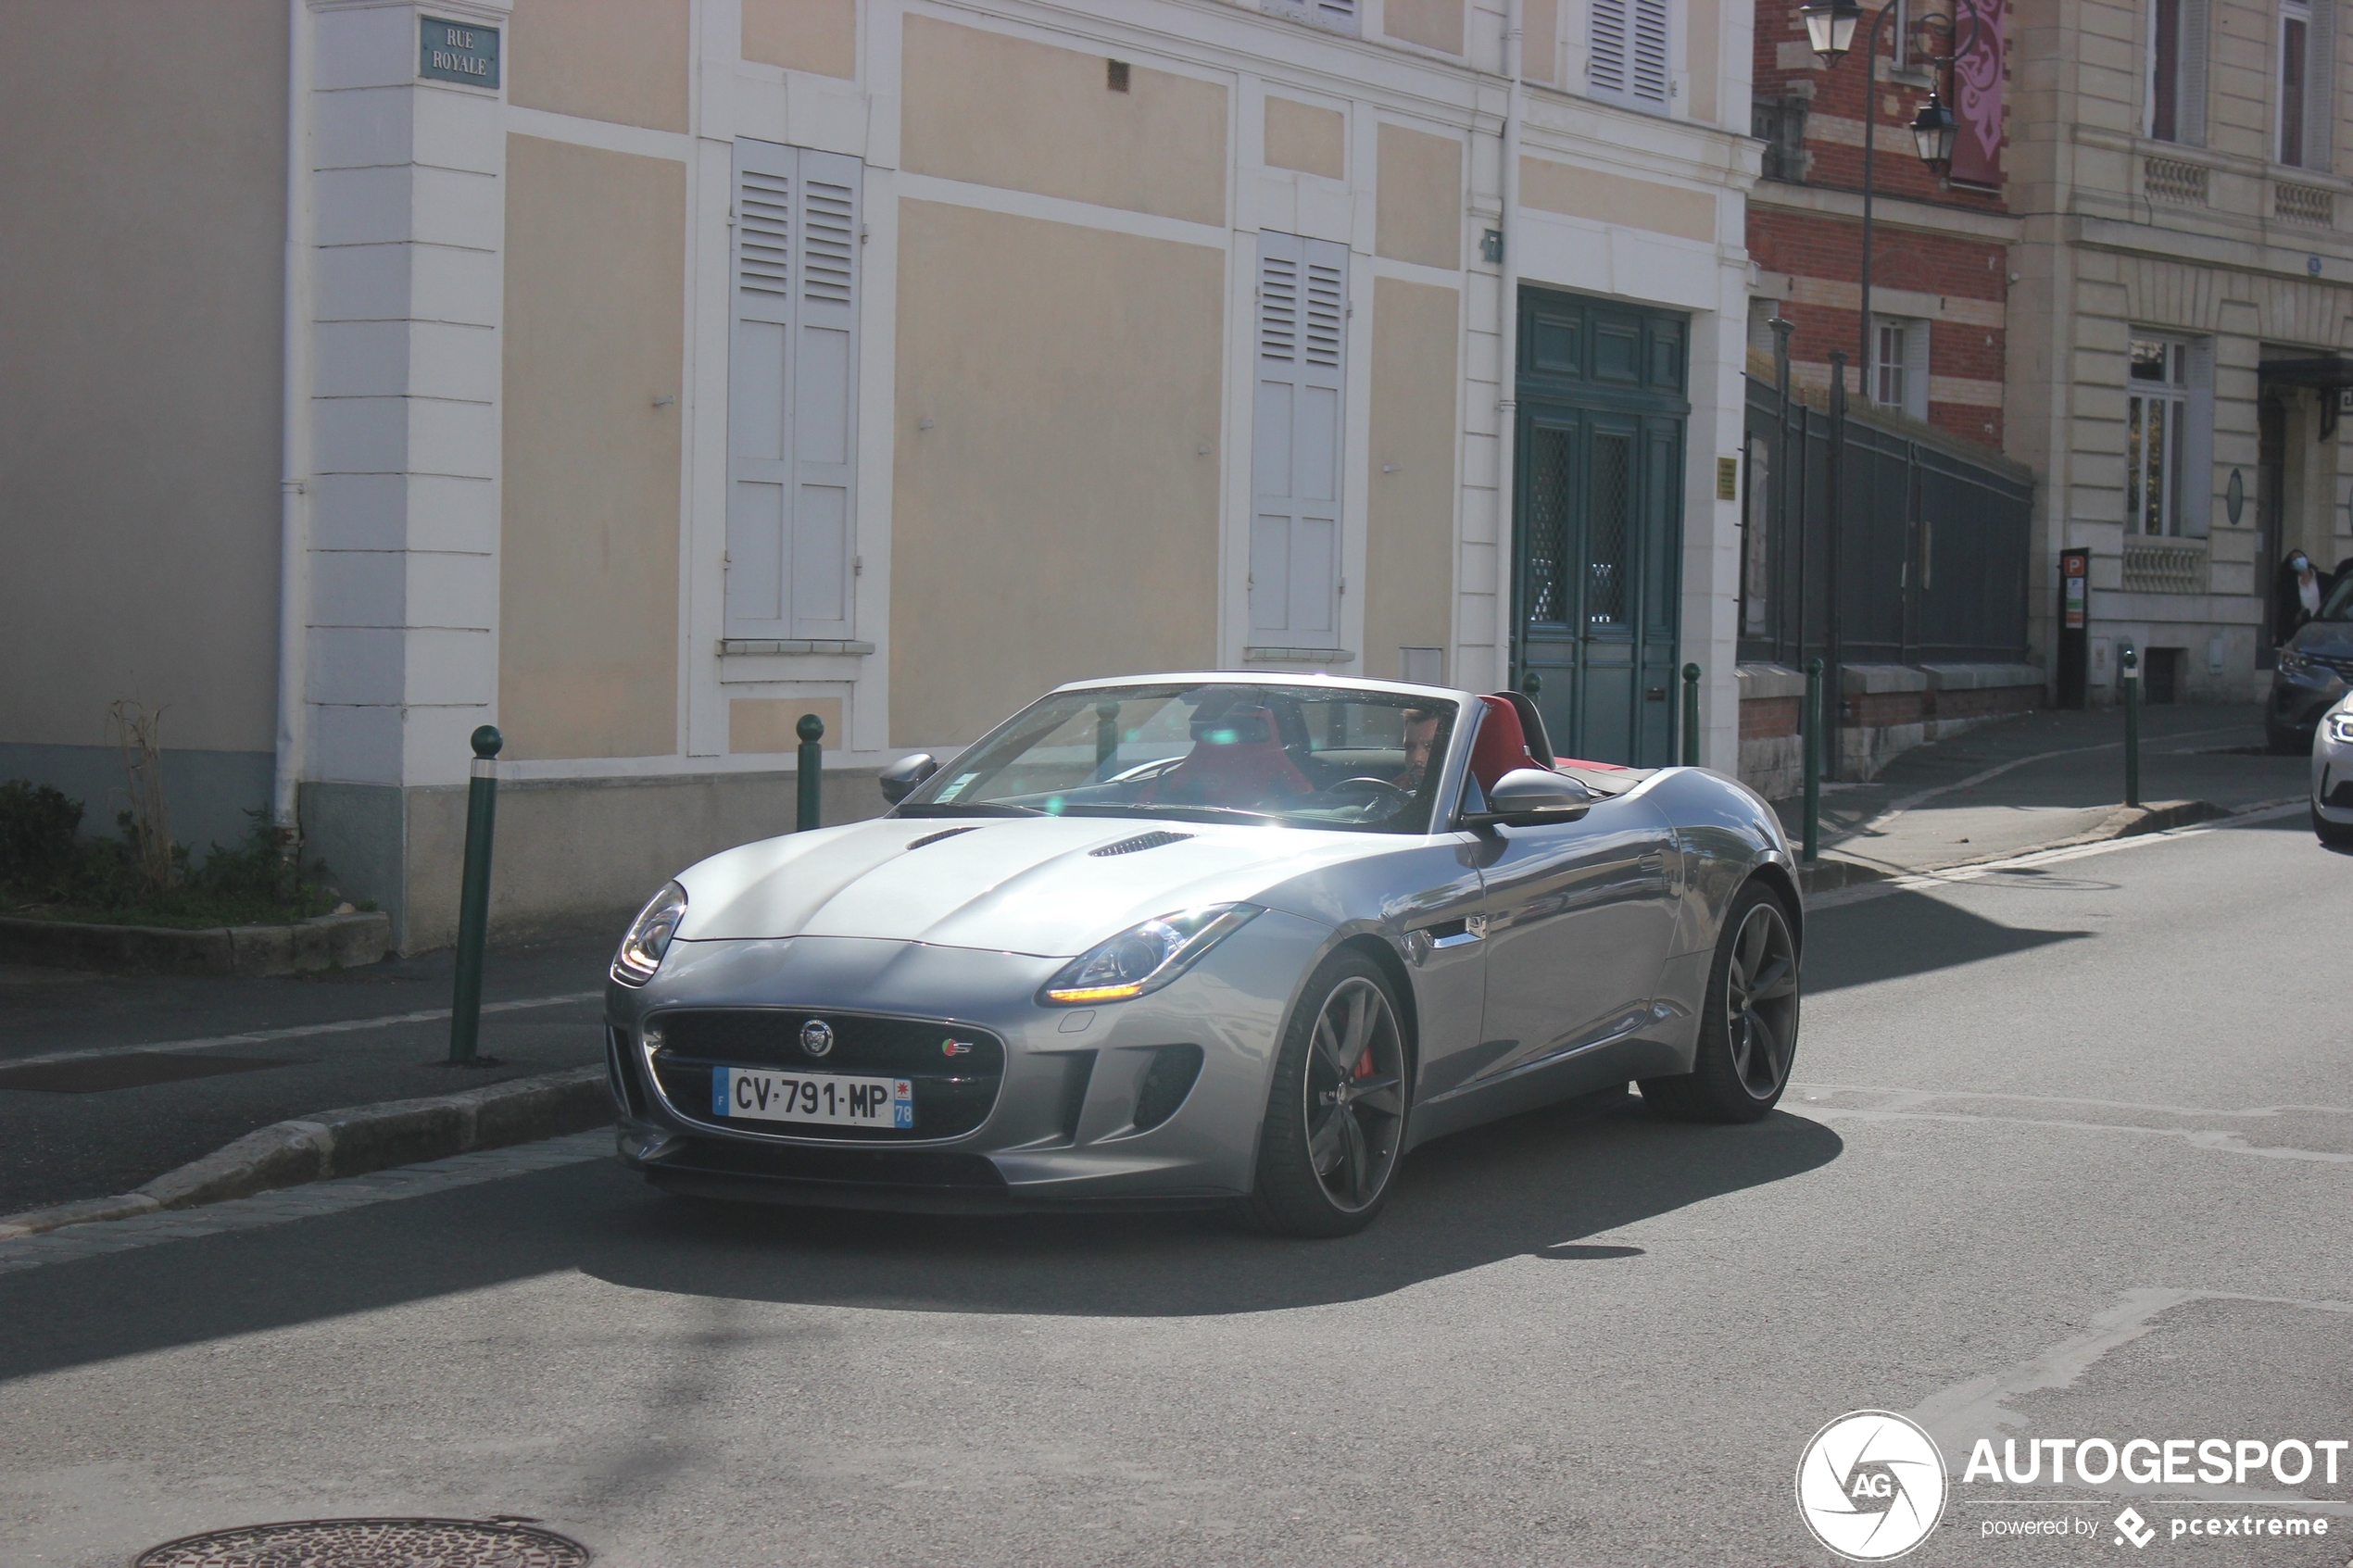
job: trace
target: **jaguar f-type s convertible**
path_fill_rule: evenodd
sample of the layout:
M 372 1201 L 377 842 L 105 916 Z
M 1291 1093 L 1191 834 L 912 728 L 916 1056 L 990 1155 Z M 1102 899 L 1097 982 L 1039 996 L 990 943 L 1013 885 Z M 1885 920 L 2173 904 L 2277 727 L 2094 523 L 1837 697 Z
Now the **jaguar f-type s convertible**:
M 611 962 L 607 1017 L 622 1160 L 664 1189 L 707 1197 L 953 1211 L 1112 1205 L 1228 1205 L 1255 1228 L 1302 1236 L 1347 1234 L 1372 1220 L 1414 1145 L 1554 1101 L 1637 1081 L 1650 1108 L 1673 1116 L 1741 1123 L 1765 1116 L 1783 1091 L 1797 1037 L 1802 913 L 1791 849 L 1771 809 L 1743 786 L 1698 769 L 1635 771 L 1554 758 L 1527 697 L 1357 680 L 1214 671 L 1076 684 L 1051 692 L 944 764 L 912 755 L 883 771 L 884 817 L 741 846 L 689 867 L 645 906 Z

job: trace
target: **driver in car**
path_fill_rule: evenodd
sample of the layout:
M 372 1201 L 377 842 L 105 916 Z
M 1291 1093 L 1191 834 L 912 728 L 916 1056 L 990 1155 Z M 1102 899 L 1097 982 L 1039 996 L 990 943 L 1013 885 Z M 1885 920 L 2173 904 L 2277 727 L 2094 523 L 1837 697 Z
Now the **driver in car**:
M 1390 781 L 1397 788 L 1416 794 L 1422 785 L 1435 748 L 1441 726 L 1441 715 L 1429 709 L 1412 709 L 1403 713 L 1403 742 L 1406 763 L 1405 769 Z

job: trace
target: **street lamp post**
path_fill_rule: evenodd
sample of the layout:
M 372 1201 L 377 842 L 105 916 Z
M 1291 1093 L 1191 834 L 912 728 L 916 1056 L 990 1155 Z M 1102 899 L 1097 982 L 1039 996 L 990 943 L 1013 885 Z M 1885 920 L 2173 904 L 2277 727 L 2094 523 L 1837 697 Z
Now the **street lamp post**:
M 1874 341 L 1872 316 L 1876 69 L 1883 30 L 1902 0 L 1889 0 L 1878 10 L 1866 39 L 1866 83 L 1863 95 L 1864 165 L 1863 169 L 1857 379 L 1865 401 L 1874 401 L 1871 383 Z M 1843 522 L 1839 470 L 1843 459 L 1843 356 L 1832 353 L 1832 437 L 1829 461 L 1829 510 L 1830 579 L 1826 585 L 1828 673 L 1832 703 L 1843 710 L 1839 567 Z M 1809 46 L 1827 68 L 1833 67 L 1849 52 L 1862 15 L 1859 0 L 1806 0 L 1799 12 L 1807 32 Z M 1949 169 L 1958 123 L 1932 85 L 1931 97 L 1909 125 L 1922 163 L 1941 178 Z M 1957 7 L 1969 15 L 1970 31 L 1956 52 L 1937 62 L 1948 69 L 1975 44 L 1979 23 L 1973 0 L 1956 0 Z M 1952 23 L 1930 16 L 1917 19 L 1915 29 L 1951 35 Z M 1838 774 L 1836 751 L 1827 759 L 1831 778 Z

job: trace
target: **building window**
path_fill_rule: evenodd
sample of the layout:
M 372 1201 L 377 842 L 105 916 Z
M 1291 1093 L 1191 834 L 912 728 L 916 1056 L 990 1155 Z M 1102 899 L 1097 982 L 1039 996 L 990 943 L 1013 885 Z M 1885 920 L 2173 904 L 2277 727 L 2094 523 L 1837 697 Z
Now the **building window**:
M 2125 532 L 2152 536 L 2203 536 L 2208 533 L 2211 503 L 2212 359 L 2210 343 L 2201 340 L 2186 342 L 2136 333 L 2130 342 L 2126 421 Z
M 2206 63 L 2208 0 L 2150 0 L 2145 132 L 2152 139 L 2194 145 L 2204 144 L 2205 133 Z
M 2305 163 L 2306 81 L 2310 31 L 2309 6 L 2301 0 L 2285 0 L 2282 6 L 2279 64 L 2279 162 L 2300 167 Z
M 1662 114 L 1667 110 L 1672 91 L 1670 72 L 1670 16 L 1667 0 L 1590 0 L 1588 14 L 1587 93 L 1592 96 Z
M 2335 93 L 2331 66 L 2334 55 L 2334 0 L 2282 0 L 2277 54 L 2277 157 L 2281 164 L 2322 171 L 2329 168 L 2335 126 L 2334 114 Z
M 1870 393 L 1873 403 L 1925 422 L 1928 413 L 1928 371 L 1929 323 L 1918 320 L 1875 317 Z

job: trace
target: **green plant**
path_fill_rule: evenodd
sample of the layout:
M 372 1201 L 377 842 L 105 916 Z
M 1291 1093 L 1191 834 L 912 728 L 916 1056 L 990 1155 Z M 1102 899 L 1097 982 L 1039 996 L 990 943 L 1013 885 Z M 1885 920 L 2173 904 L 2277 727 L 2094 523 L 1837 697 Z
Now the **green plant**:
M 72 863 L 84 807 L 51 785 L 35 785 L 22 779 L 0 783 L 0 884 L 38 882 L 57 877 Z

